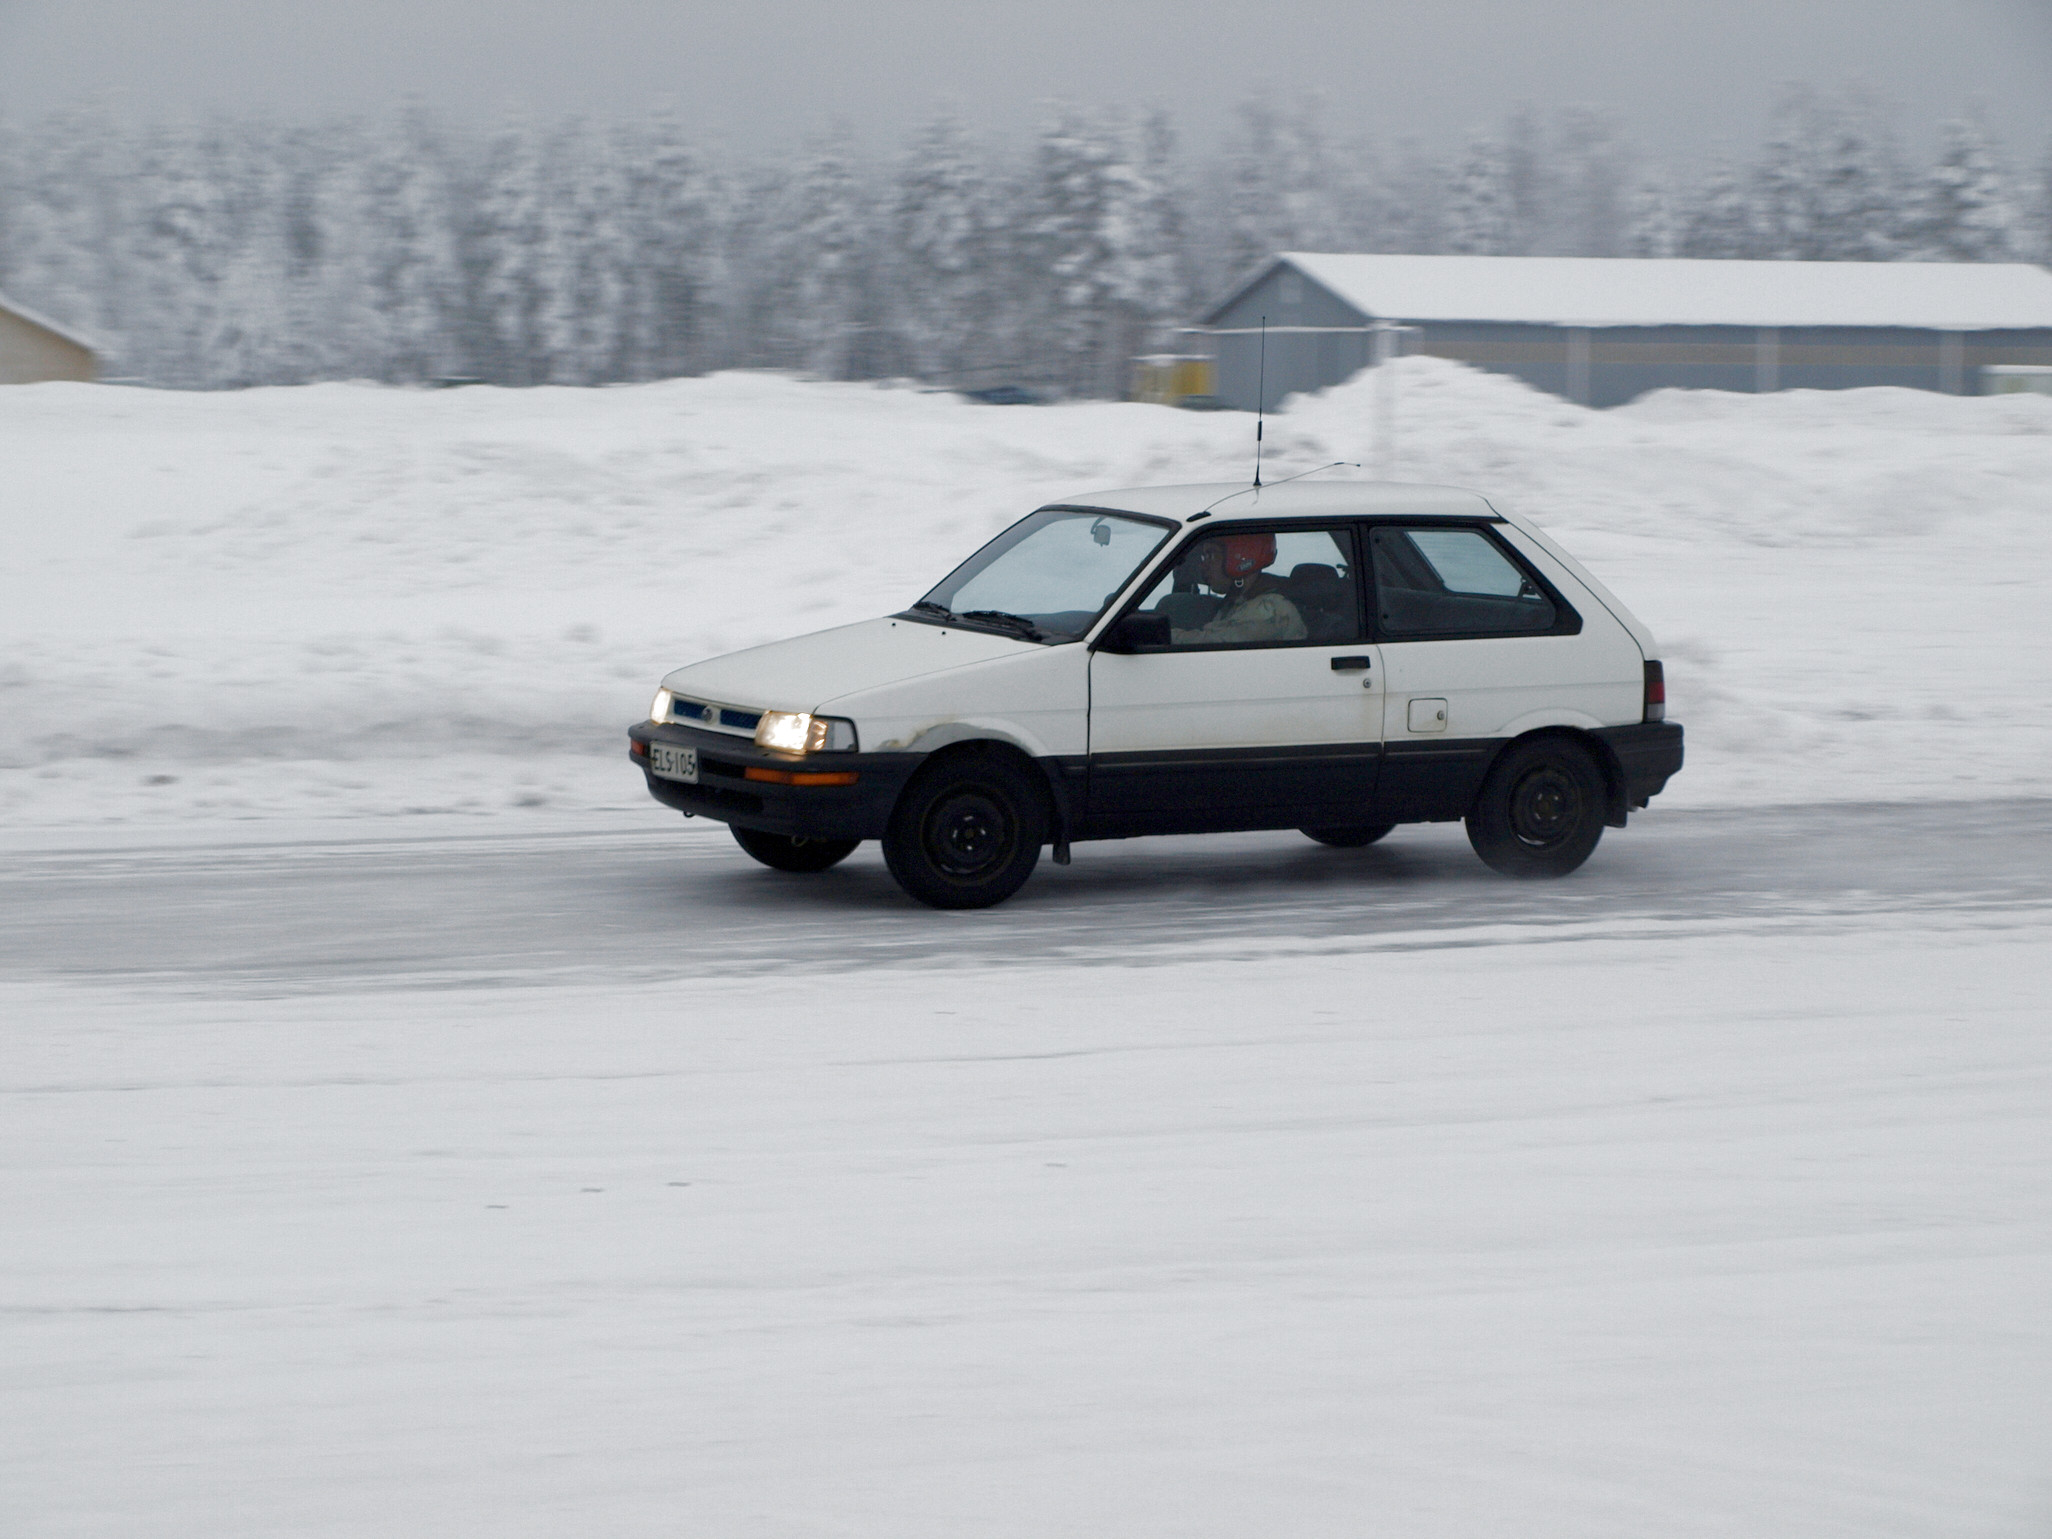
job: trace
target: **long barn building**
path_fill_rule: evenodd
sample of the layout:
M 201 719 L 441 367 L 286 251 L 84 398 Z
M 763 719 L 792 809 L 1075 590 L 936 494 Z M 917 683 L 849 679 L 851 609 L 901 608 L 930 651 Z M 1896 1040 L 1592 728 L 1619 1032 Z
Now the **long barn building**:
M 1341 382 L 1388 352 L 1446 357 L 1518 376 L 1541 389 L 1600 408 L 1664 386 L 1742 391 L 1894 385 L 1957 393 L 1975 391 L 1983 367 L 2052 365 L 2052 272 L 2026 264 L 1782 262 L 1291 253 L 1276 256 L 1188 330 L 1211 339 L 1217 355 L 1215 394 L 1228 406 L 1252 410 L 1260 392 L 1262 332 L 1266 331 L 1265 404 Z

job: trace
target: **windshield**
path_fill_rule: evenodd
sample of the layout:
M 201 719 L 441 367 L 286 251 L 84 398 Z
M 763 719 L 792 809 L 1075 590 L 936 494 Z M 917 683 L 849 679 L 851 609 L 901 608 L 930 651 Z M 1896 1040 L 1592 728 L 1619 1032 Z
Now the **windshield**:
M 1011 527 L 973 555 L 919 601 L 913 613 L 934 620 L 955 619 L 1012 631 L 1031 641 L 1064 642 L 1079 639 L 1142 564 L 1172 532 L 1172 525 L 1123 514 L 1044 508 Z

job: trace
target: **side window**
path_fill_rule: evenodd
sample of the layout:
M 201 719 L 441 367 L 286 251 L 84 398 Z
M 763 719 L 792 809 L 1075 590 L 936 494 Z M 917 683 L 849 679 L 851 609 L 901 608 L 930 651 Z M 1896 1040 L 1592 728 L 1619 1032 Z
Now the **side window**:
M 1231 528 L 1193 543 L 1142 600 L 1141 611 L 1167 616 L 1175 648 L 1336 643 L 1356 642 L 1363 636 L 1351 534 L 1343 529 L 1280 529 L 1261 531 Z
M 1488 634 L 1525 634 L 1553 630 L 1559 613 L 1554 604 L 1516 563 L 1481 530 L 1460 528 L 1402 528 L 1378 525 L 1370 534 L 1378 617 L 1383 634 L 1391 639 Z

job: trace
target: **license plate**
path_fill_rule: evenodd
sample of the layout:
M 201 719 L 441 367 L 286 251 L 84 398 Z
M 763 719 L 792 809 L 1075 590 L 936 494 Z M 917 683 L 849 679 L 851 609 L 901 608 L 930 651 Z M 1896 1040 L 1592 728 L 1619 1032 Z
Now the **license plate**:
M 697 754 L 695 748 L 678 746 L 652 741 L 649 745 L 649 770 L 657 777 L 679 782 L 696 784 L 699 779 Z

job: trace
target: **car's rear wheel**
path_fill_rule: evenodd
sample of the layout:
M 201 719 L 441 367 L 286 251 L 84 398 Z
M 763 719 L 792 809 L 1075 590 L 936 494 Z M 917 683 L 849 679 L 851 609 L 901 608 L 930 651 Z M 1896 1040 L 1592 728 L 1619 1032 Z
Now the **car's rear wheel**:
M 1565 738 L 1542 738 L 1509 748 L 1489 773 L 1466 820 L 1467 837 L 1482 860 L 1498 872 L 1515 877 L 1561 877 L 1578 868 L 1595 849 L 1604 828 L 1604 781 L 1592 756 L 1578 744 Z
M 892 875 L 909 895 L 930 906 L 947 909 L 980 908 L 1002 902 L 1022 886 L 1037 864 L 1049 823 L 1045 789 L 1031 769 L 999 754 L 971 753 L 952 756 L 918 774 L 902 793 L 881 846 Z
M 828 840 L 799 838 L 729 825 L 735 840 L 745 852 L 760 863 L 780 871 L 798 873 L 812 873 L 826 870 L 843 860 L 858 847 L 860 840 Z
M 1378 841 L 1391 832 L 1395 824 L 1343 827 L 1304 828 L 1300 830 L 1307 837 L 1322 844 L 1338 848 L 1351 848 L 1362 847 Z

